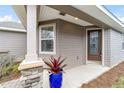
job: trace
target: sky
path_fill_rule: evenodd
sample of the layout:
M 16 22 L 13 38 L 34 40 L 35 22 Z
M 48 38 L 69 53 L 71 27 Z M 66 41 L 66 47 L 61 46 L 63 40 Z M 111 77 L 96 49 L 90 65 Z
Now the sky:
M 105 6 L 109 11 L 115 15 L 118 19 L 124 23 L 124 5 L 108 5 L 106 6 Z
M 20 21 L 13 9 L 11 5 L 0 5 L 0 22 L 7 21 L 17 22 L 20 23 Z M 105 7 L 119 19 L 124 23 L 124 5 L 105 5 Z
M 20 21 L 13 9 L 11 5 L 0 5 L 0 22 L 9 21 L 16 22 L 20 23 Z

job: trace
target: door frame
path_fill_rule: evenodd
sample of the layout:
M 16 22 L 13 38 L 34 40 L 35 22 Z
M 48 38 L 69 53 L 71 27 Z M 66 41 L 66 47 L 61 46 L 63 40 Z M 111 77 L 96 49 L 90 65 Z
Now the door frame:
M 101 30 L 102 32 L 102 54 L 101 52 L 102 57 L 101 62 L 102 66 L 105 66 L 104 61 L 104 29 L 102 28 L 86 28 L 86 64 L 88 64 L 88 31 L 91 30 Z

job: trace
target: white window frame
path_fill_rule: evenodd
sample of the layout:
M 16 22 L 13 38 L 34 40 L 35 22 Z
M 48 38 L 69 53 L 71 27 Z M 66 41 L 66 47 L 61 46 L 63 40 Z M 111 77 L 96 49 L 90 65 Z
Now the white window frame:
M 122 33 L 122 43 L 121 42 L 122 51 L 124 51 L 122 44 L 123 44 L 124 42 L 124 33 Z
M 54 23 L 50 24 L 48 24 L 39 26 L 39 54 L 48 54 L 55 55 L 56 53 L 56 24 Z M 41 28 L 43 27 L 47 27 L 48 26 L 53 26 L 54 35 L 53 44 L 53 51 L 51 52 L 45 51 L 47 52 L 43 51 L 42 52 L 41 40 L 42 40 L 41 35 Z

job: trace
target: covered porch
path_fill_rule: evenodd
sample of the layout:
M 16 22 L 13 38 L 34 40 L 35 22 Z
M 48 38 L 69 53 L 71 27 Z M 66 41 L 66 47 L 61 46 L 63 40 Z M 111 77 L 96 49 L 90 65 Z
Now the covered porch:
M 70 41 L 70 45 L 71 44 L 73 43 L 72 39 L 75 39 L 75 43 L 76 42 L 82 43 L 79 45 L 82 45 L 80 49 L 77 50 L 84 54 L 79 57 L 79 56 L 75 54 L 75 58 L 78 60 L 79 59 L 83 61 L 82 64 L 87 64 L 89 59 L 88 58 L 89 55 L 88 54 L 89 50 L 88 49 L 90 48 L 88 44 L 88 30 L 99 30 L 99 28 L 102 32 L 101 38 L 97 38 L 103 40 L 97 42 L 101 42 L 100 48 L 101 47 L 99 56 L 100 56 L 101 65 L 104 66 L 108 63 L 106 62 L 107 58 L 106 54 L 107 50 L 105 44 L 107 44 L 105 36 L 108 33 L 106 33 L 111 27 L 115 29 L 119 29 L 122 30 L 122 28 L 115 22 L 111 19 L 114 19 L 105 9 L 100 6 L 96 6 L 90 5 L 92 6 L 70 5 L 62 5 L 64 6 L 58 5 L 44 5 L 46 6 L 40 5 L 32 5 L 34 6 L 29 5 L 25 6 L 25 5 L 16 6 L 14 5 L 13 7 L 16 13 L 20 19 L 23 25 L 27 31 L 27 52 L 25 56 L 25 60 L 22 63 L 22 65 L 25 65 L 31 67 L 28 65 L 32 64 L 43 65 L 43 61 L 42 60 L 44 56 L 51 56 L 51 55 L 56 57 L 61 56 L 62 53 L 59 52 L 64 50 L 59 50 L 63 48 L 68 48 L 67 50 L 70 48 L 68 47 L 62 47 L 64 46 L 60 43 L 63 43 L 63 41 Z M 46 25 L 50 23 L 51 24 L 50 20 L 55 27 L 53 30 L 56 30 L 54 34 L 54 44 L 52 44 L 52 50 L 48 49 L 53 52 L 43 51 L 42 52 L 43 44 L 40 40 L 41 40 L 41 36 L 44 34 L 40 31 L 42 28 L 42 24 L 44 28 L 44 24 Z M 76 34 L 74 35 L 78 37 L 72 37 L 67 36 L 68 38 L 63 37 L 68 33 L 64 33 L 65 34 L 62 36 L 57 34 L 64 34 L 62 33 L 59 33 L 61 29 L 66 32 L 75 29 L 77 29 L 79 30 L 74 30 L 71 34 Z M 67 22 L 72 25 L 70 27 L 66 27 Z M 77 31 L 80 30 L 82 32 L 77 34 L 76 31 Z M 80 39 L 82 38 L 82 41 L 76 41 L 76 39 Z M 62 20 L 64 22 L 62 22 L 58 24 L 57 22 Z M 110 16 L 105 16 L 105 12 L 109 15 Z M 79 34 L 81 34 L 83 35 L 79 38 Z M 64 44 L 68 44 L 68 42 L 64 42 Z M 78 27 L 76 28 L 75 27 L 75 25 L 78 25 Z M 21 66 L 23 70 L 23 67 L 26 68 L 25 66 Z M 60 42 L 60 39 L 62 39 L 64 40 Z M 78 43 L 75 44 L 73 44 L 73 45 L 77 46 L 75 45 L 77 44 L 78 47 Z M 72 50 L 76 48 L 75 47 L 74 46 Z M 79 58 L 82 56 L 82 59 Z M 72 54 L 71 53 L 69 50 L 70 54 Z M 69 55 L 69 56 L 70 57 L 72 55 Z M 67 54 L 65 53 L 64 53 L 62 54 Z M 97 13 L 97 17 L 96 15 Z
M 104 72 L 107 68 L 102 66 L 105 66 L 104 61 L 105 60 L 104 55 L 104 41 L 103 39 L 102 49 L 102 53 L 101 62 L 102 63 L 98 64 L 94 62 L 90 64 L 89 64 L 88 60 L 87 51 L 87 37 L 86 29 L 89 28 L 95 28 L 103 30 L 109 27 L 103 22 L 101 21 L 109 21 L 105 19 L 98 20 L 89 13 L 93 10 L 99 10 L 95 7 L 93 6 L 87 7 L 89 6 L 81 6 L 83 7 L 77 6 L 35 6 L 28 5 L 26 6 L 13 6 L 17 14 L 21 20 L 23 25 L 24 25 L 27 30 L 27 53 L 25 57 L 25 60 L 20 64 L 19 69 L 22 73 L 22 76 L 20 80 L 23 82 L 23 86 L 26 87 L 32 87 L 37 86 L 48 87 L 48 72 L 43 69 L 44 65 L 44 63 L 42 59 L 45 57 L 49 58 L 51 55 L 55 57 L 61 56 L 68 57 L 68 64 L 69 69 L 67 69 L 67 73 L 64 76 L 64 83 L 63 87 L 80 87 L 80 84 L 87 82 L 91 80 L 99 75 Z M 48 20 L 52 20 L 55 24 L 55 22 L 60 22 L 59 24 L 59 30 L 57 27 L 56 29 L 55 44 L 52 46 L 54 51 L 52 53 L 46 52 L 42 52 L 41 54 L 41 48 L 42 44 L 38 36 L 43 34 L 38 32 L 42 29 L 38 26 L 41 25 L 45 23 L 49 23 Z M 69 31 L 75 29 L 71 34 L 66 31 L 69 29 Z M 32 79 L 34 82 L 36 78 L 37 84 L 32 84 Z M 68 23 L 71 24 L 70 28 L 66 27 L 68 25 L 64 25 Z M 54 19 L 65 20 L 63 21 L 55 21 Z M 64 34 L 58 32 L 64 31 L 66 32 Z M 74 80 L 71 80 L 71 77 L 74 77 Z M 27 84 L 24 82 L 29 81 Z M 80 31 L 77 31 L 81 29 L 84 29 Z M 62 28 L 63 26 L 65 27 L 60 29 L 61 26 Z M 56 27 L 58 26 L 58 24 L 57 23 Z M 62 45 L 66 45 L 66 47 L 64 46 Z M 75 26 L 79 25 L 78 26 L 78 27 Z M 89 10 L 86 9 L 88 8 Z M 67 21 L 69 22 L 64 22 Z M 100 56 L 101 56 L 101 55 L 97 55 Z

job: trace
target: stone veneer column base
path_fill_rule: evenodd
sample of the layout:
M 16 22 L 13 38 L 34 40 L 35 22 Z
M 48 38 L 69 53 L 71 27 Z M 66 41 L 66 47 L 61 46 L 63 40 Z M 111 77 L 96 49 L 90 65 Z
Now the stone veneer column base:
M 24 62 L 23 61 L 21 65 L 20 63 L 19 70 L 21 70 L 21 75 L 22 73 L 21 79 L 20 77 L 21 86 L 25 88 L 42 88 L 43 86 L 42 87 L 43 83 L 43 62 L 32 62 L 34 63 L 30 62 L 32 63 L 27 62 L 29 63 Z

